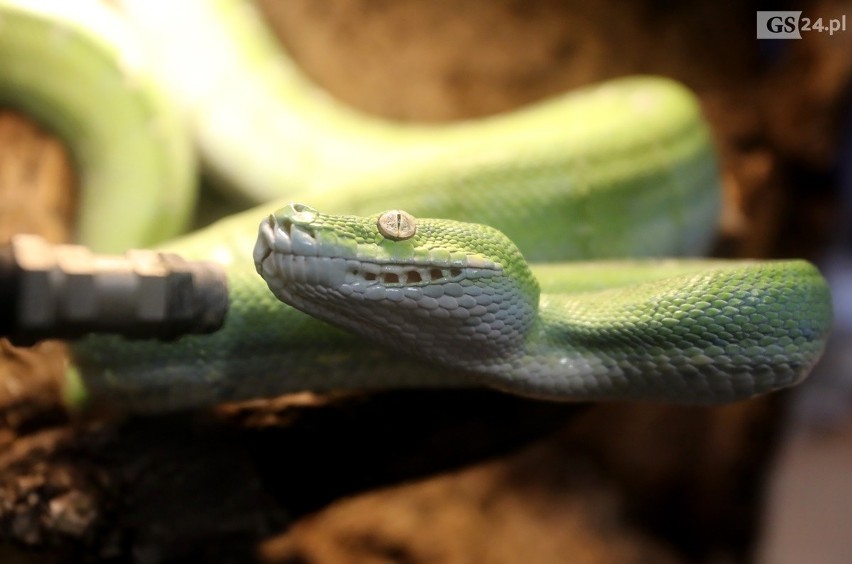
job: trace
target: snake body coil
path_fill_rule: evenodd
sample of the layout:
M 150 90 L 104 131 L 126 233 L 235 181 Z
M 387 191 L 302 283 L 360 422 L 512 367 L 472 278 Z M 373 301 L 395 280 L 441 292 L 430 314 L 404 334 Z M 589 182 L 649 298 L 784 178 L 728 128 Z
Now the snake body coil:
M 195 201 L 195 161 L 182 119 L 151 70 L 145 53 L 128 23 L 97 0 L 58 2 L 47 0 L 1 0 L 0 5 L 0 104 L 29 114 L 63 139 L 71 149 L 81 183 L 77 224 L 77 238 L 98 251 L 113 252 L 166 240 L 186 229 Z
M 187 162 L 181 128 L 176 125 L 162 144 L 138 133 L 154 124 L 178 124 L 145 100 L 160 100 L 158 83 L 183 105 L 202 158 L 218 177 L 259 203 L 283 195 L 286 199 L 234 216 L 162 247 L 190 258 L 215 260 L 227 266 L 232 307 L 224 328 L 217 334 L 184 338 L 172 343 L 132 342 L 110 337 L 91 337 L 74 346 L 74 357 L 90 393 L 136 409 L 166 409 L 303 390 L 490 385 L 520 393 L 560 399 L 660 399 L 703 403 L 739 399 L 796 382 L 819 356 L 830 321 L 828 293 L 816 270 L 803 262 L 729 263 L 690 261 L 557 264 L 527 267 L 490 225 L 509 237 L 528 261 L 670 256 L 703 253 L 712 239 L 719 206 L 718 170 L 710 136 L 693 95 L 671 80 L 648 77 L 620 79 L 562 96 L 509 114 L 447 126 L 406 126 L 366 117 L 346 109 L 316 90 L 278 50 L 247 4 L 232 0 L 170 2 L 125 0 L 121 4 L 161 55 L 154 58 L 159 82 L 128 80 L 123 66 L 110 75 L 135 88 L 103 92 L 86 88 L 101 79 L 81 73 L 79 86 L 92 105 L 67 104 L 57 77 L 33 70 L 3 84 L 3 97 L 55 126 L 74 149 L 83 174 L 85 213 L 101 200 L 132 199 L 94 211 L 81 232 L 85 243 L 147 244 L 154 233 L 137 228 L 172 199 L 182 217 L 191 202 L 185 166 L 172 169 L 162 163 Z M 427 221 L 418 241 L 440 256 L 456 252 L 501 266 L 511 290 L 491 303 L 519 309 L 487 311 L 504 324 L 488 322 L 488 337 L 474 342 L 444 331 L 442 322 L 393 338 L 393 312 L 376 307 L 358 316 L 318 315 L 399 350 L 376 345 L 278 302 L 255 272 L 251 255 L 259 220 L 294 199 L 323 211 L 319 224 L 350 213 L 335 248 L 360 260 L 390 252 L 380 232 L 350 248 L 344 233 L 375 222 L 379 209 L 403 209 L 417 217 L 452 217 L 456 222 Z M 59 55 L 50 34 L 61 28 L 69 44 L 90 46 L 61 59 L 67 74 L 96 63 L 101 73 L 121 51 L 84 26 L 68 25 L 61 15 L 32 19 L 29 35 L 10 34 L 0 22 L 0 41 L 14 56 L 0 56 L 0 71 L 21 66 L 20 60 L 48 60 Z M 434 265 L 447 276 L 416 279 L 432 292 L 457 292 L 453 263 Z M 120 147 L 126 176 L 109 176 L 107 191 L 98 167 L 111 160 L 111 146 Z M 131 122 L 105 120 L 94 107 L 126 102 Z M 20 1 L 1 0 L 3 18 L 33 18 Z M 79 135 L 78 125 L 110 123 L 100 136 Z M 504 340 L 505 316 L 524 318 Z M 124 147 L 134 138 L 145 147 Z M 400 238 L 395 249 L 412 245 Z M 382 293 L 375 278 L 373 295 Z

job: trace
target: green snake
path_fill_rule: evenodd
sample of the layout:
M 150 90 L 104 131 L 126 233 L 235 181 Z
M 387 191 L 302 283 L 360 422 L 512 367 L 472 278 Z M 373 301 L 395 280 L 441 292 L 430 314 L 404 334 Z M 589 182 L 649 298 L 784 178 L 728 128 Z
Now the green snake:
M 109 251 L 169 237 L 180 229 L 194 202 L 192 161 L 183 128 L 188 128 L 206 167 L 224 185 L 259 203 L 282 197 L 161 246 L 186 257 L 217 260 L 227 269 L 232 308 L 220 332 L 162 343 L 95 335 L 73 345 L 73 360 L 89 393 L 128 408 L 154 410 L 179 408 L 300 391 L 418 387 L 488 386 L 524 395 L 563 400 L 627 399 L 709 403 L 742 399 L 799 382 L 818 359 L 831 324 L 830 299 L 823 277 L 805 261 L 753 262 L 637 259 L 704 253 L 712 239 L 719 207 L 719 181 L 712 141 L 693 94 L 671 80 L 653 77 L 620 78 L 499 116 L 439 126 L 399 124 L 365 116 L 344 107 L 313 86 L 280 51 L 249 4 L 235 0 L 165 2 L 125 0 L 121 7 L 142 32 L 140 43 L 118 38 L 132 35 L 126 20 L 93 1 L 65 10 L 61 3 L 2 0 L 0 7 L 0 100 L 31 114 L 67 140 L 82 173 L 81 241 Z M 70 96 L 67 76 L 76 76 Z

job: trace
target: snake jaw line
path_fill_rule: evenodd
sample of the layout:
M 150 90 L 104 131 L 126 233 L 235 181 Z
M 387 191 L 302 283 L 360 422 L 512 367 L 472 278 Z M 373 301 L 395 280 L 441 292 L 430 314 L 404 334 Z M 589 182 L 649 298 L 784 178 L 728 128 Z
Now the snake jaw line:
M 362 259 L 363 252 L 350 256 L 340 246 L 327 243 L 320 245 L 315 236 L 302 224 L 292 221 L 288 215 L 279 213 L 271 215 L 260 224 L 257 242 L 253 254 L 256 269 L 262 276 L 277 273 L 278 277 L 291 283 L 316 283 L 335 289 L 345 284 L 381 284 L 387 287 L 407 287 L 454 282 L 502 273 L 502 266 L 477 255 L 449 255 L 432 249 L 428 252 L 425 259 L 411 258 L 407 260 L 387 261 Z M 408 230 L 414 220 L 399 220 L 400 215 L 405 213 L 394 210 L 381 215 L 394 214 L 394 221 L 403 221 L 407 225 L 400 229 Z M 312 217 L 303 223 L 313 221 Z M 378 228 L 382 230 L 380 220 Z

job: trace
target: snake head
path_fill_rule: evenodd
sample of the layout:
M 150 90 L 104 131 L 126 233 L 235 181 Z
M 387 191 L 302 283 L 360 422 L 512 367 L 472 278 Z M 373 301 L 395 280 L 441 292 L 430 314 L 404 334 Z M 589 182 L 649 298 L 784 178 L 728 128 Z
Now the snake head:
M 519 352 L 537 314 L 539 288 L 516 246 L 500 232 L 487 226 L 439 219 L 416 219 L 402 210 L 392 210 L 370 217 L 327 215 L 305 205 L 293 203 L 271 215 L 260 224 L 254 255 L 257 270 L 278 299 L 308 314 L 387 345 L 432 360 L 466 368 L 481 366 L 483 362 L 499 362 Z

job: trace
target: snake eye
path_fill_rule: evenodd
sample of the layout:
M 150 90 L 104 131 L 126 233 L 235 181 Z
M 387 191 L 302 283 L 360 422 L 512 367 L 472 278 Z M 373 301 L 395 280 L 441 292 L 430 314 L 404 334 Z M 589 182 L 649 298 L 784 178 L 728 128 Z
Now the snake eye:
M 377 220 L 377 226 L 379 231 L 385 238 L 396 241 L 408 239 L 414 236 L 416 232 L 416 222 L 414 217 L 410 214 L 402 210 L 389 210 L 380 214 Z

